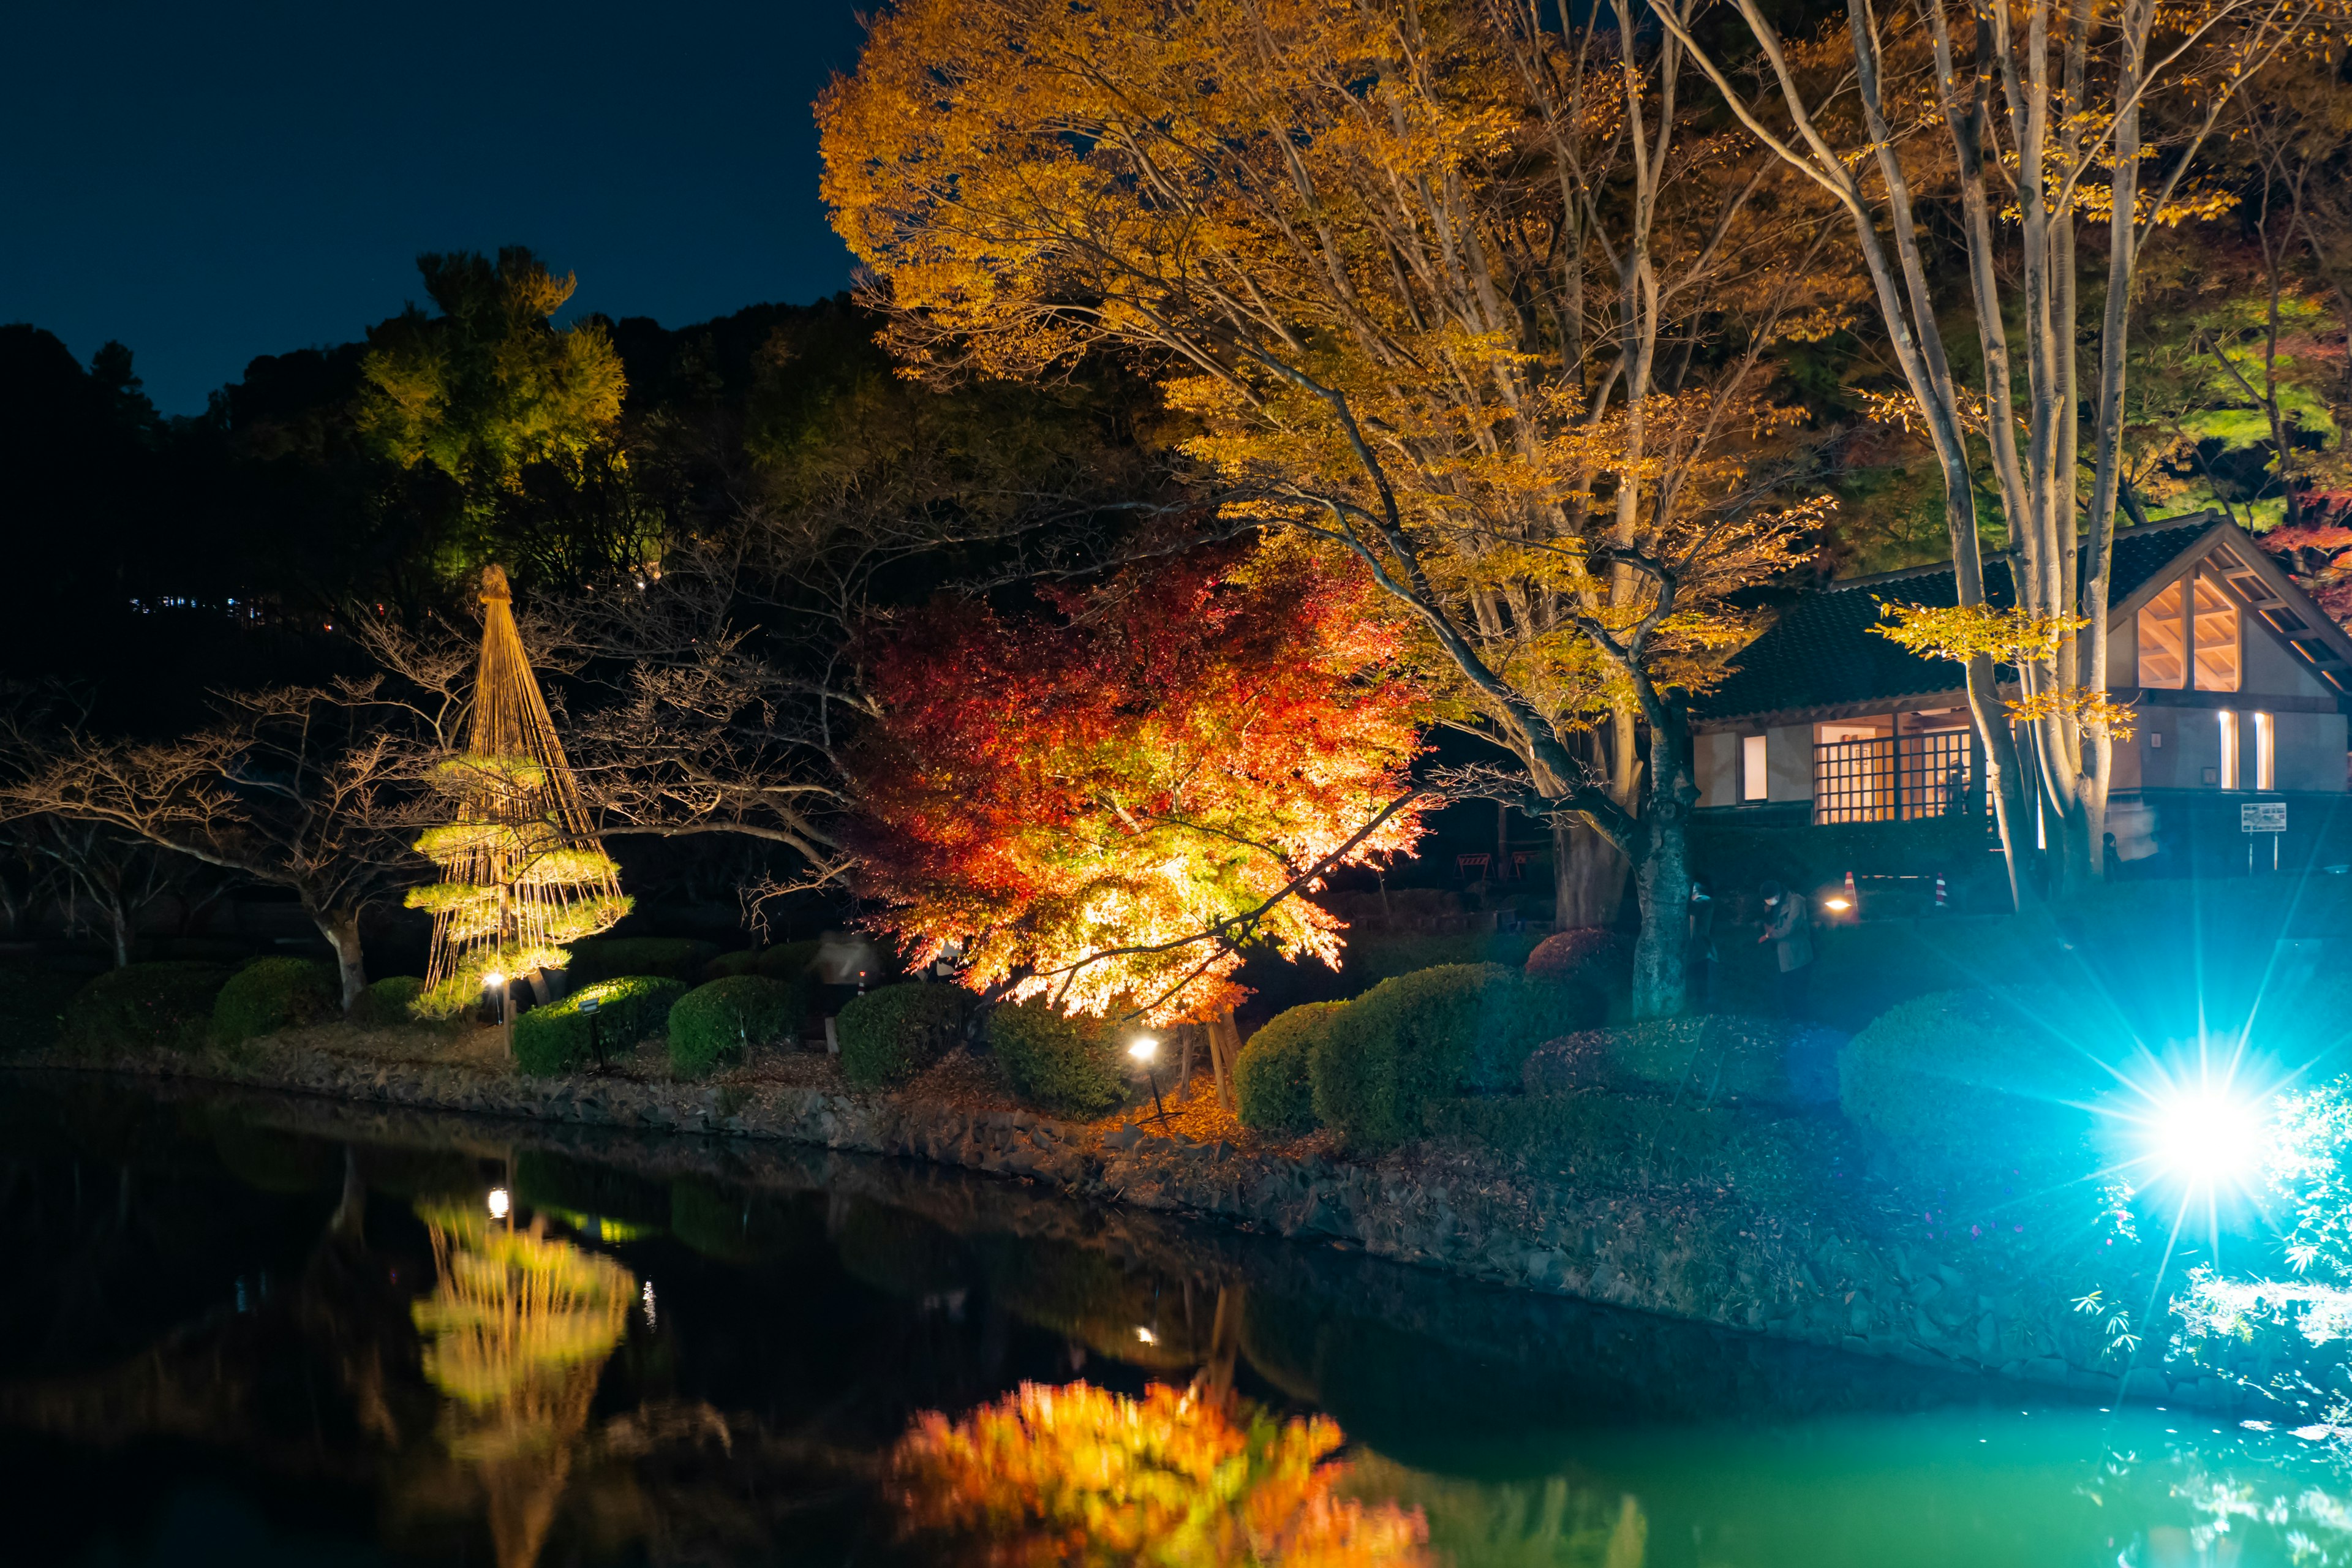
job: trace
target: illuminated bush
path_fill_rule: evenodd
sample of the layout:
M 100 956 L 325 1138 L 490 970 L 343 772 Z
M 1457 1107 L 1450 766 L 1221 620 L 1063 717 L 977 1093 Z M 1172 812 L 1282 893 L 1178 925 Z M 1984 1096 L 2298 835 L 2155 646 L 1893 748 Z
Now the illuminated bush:
M 1514 970 L 1489 964 L 1443 966 L 1385 981 L 1331 1017 L 1324 1036 L 1310 1047 L 1309 1064 L 1315 1115 L 1353 1148 L 1381 1148 L 1420 1134 L 1423 1106 L 1432 1099 L 1515 1089 L 1523 1063 L 1535 1046 L 1576 1021 L 1577 999 L 1556 987 L 1534 984 Z
M 673 1068 L 680 1076 L 696 1077 L 709 1071 L 723 1053 L 782 1040 L 793 1030 L 789 986 L 752 973 L 714 980 L 686 994 L 671 1009 L 667 1022 L 668 1052 Z
M 978 1561 L 1013 1564 L 1060 1563 L 1214 1565 L 1295 1563 L 1334 1567 L 1424 1563 L 1425 1525 L 1420 1514 L 1339 1495 L 1345 1466 L 1328 1461 L 1344 1439 L 1339 1426 L 1322 1415 L 1279 1420 L 1246 1402 L 1223 1403 L 1156 1384 L 1135 1400 L 1079 1382 L 1054 1388 L 1033 1384 L 956 1423 L 935 1412 L 920 1415 L 892 1455 L 904 1531 L 985 1548 Z
M 853 999 L 842 1008 L 835 1024 L 844 1076 L 855 1086 L 877 1088 L 901 1082 L 928 1068 L 960 1040 L 973 998 L 960 986 L 938 983 L 911 983 L 885 986 Z
M 1321 1001 L 1293 1007 L 1276 1016 L 1255 1033 L 1242 1049 L 1234 1072 L 1240 1122 L 1246 1127 L 1271 1131 L 1305 1131 L 1317 1125 L 1309 1064 L 1313 1049 L 1329 1032 L 1338 1015 L 1350 1004 Z
M 370 1027 L 390 1027 L 415 1022 L 414 1007 L 425 987 L 421 976 L 390 976 L 370 984 L 354 1002 L 347 1016 L 352 1023 Z
M 1108 1110 L 1125 1099 L 1125 1084 L 1116 1063 L 1108 1033 L 1097 1020 L 1062 1016 L 1045 1003 L 1039 1001 L 1000 1005 L 988 1015 L 987 1039 L 1014 1092 L 1033 1103 L 1057 1111 L 1087 1115 Z
M 64 1012 L 64 1034 L 68 1044 L 89 1048 L 194 1050 L 203 1046 L 209 1033 L 215 1001 L 232 973 L 226 966 L 192 962 L 134 963 L 98 976 L 71 998 Z
M 515 1061 L 525 1074 L 551 1077 L 593 1059 L 591 1016 L 581 1010 L 581 1003 L 593 998 L 599 1004 L 593 1017 L 594 1038 L 609 1052 L 626 1052 L 639 1041 L 663 1031 L 673 1006 L 688 989 L 676 980 L 647 976 L 632 976 L 605 981 L 572 993 L 562 1001 L 522 1014 L 514 1024 L 512 1040 Z
M 312 960 L 289 957 L 261 958 L 236 973 L 220 989 L 214 1006 L 213 1033 L 222 1043 L 235 1043 L 285 1027 L 326 1021 L 341 1016 L 339 984 L 332 970 Z
M 1633 956 L 1630 945 L 1616 932 L 1601 927 L 1579 927 L 1549 935 L 1535 947 L 1524 963 L 1529 978 L 1557 984 L 1573 982 L 1588 984 L 1606 994 L 1628 987 Z
M 1932 1163 L 1968 1161 L 1990 1164 L 2078 1163 L 2091 1122 L 2083 1104 L 2109 1088 L 2113 1079 L 2097 1065 L 2103 1043 L 2080 1035 L 2084 1007 L 2063 992 L 1938 992 L 1897 1005 L 1857 1034 L 1840 1058 L 1840 1103 L 1850 1121 L 1879 1137 L 1897 1158 Z

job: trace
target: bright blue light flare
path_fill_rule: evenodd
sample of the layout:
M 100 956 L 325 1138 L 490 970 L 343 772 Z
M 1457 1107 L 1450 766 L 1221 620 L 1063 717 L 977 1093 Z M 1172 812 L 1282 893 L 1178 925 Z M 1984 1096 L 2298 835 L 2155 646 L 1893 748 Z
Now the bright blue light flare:
M 2266 1152 L 2262 1101 L 2224 1083 L 2169 1087 L 2158 1094 L 2147 1122 L 2149 1159 L 2167 1174 L 2193 1188 L 2208 1190 L 2223 1185 L 2248 1185 L 2260 1171 Z

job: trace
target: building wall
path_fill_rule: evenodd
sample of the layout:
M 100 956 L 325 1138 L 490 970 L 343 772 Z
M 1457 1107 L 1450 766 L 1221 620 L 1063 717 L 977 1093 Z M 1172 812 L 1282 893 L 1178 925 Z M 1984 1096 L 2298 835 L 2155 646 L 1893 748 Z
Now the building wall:
M 1700 792 L 1699 806 L 1705 807 L 1730 806 L 1739 805 L 1739 768 L 1742 735 L 1735 731 L 1714 731 L 1696 734 L 1693 739 L 1695 780 Z
M 1813 727 L 1810 723 L 1769 728 L 1767 731 L 1768 801 L 1811 801 L 1813 796 Z
M 2275 716 L 2277 788 L 2290 791 L 2344 791 L 2347 787 L 2347 720 L 2341 712 L 2320 713 L 2282 713 Z
M 2220 767 L 2221 742 L 2216 708 L 2141 705 L 2136 739 L 2117 748 L 2116 790 L 2212 788 L 2204 783 L 2204 769 Z M 2347 786 L 2347 717 L 2339 712 L 2273 712 L 2275 788 L 2284 791 L 2344 791 Z M 2238 710 L 2242 790 L 2253 789 L 2254 743 L 2252 713 L 2263 710 L 2262 693 L 2245 692 Z

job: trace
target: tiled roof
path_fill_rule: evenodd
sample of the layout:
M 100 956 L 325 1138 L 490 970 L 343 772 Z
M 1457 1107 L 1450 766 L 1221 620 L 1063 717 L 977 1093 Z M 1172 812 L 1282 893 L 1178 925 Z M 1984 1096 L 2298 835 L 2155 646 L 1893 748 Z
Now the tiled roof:
M 1868 630 L 1881 622 L 1879 601 L 1943 606 L 1958 603 L 1953 568 L 1947 563 L 1839 582 L 1801 596 L 1785 609 L 1775 625 L 1736 658 L 1736 670 L 1697 704 L 1695 717 L 1702 721 L 1837 706 L 1951 691 L 1961 686 L 1959 667 L 1948 661 L 1922 658 Z M 2202 512 L 2121 531 L 2116 537 L 2110 601 L 2117 604 L 2178 558 L 2215 519 Z M 1990 554 L 1984 563 L 1987 600 L 2002 608 L 2014 603 L 2008 557 Z

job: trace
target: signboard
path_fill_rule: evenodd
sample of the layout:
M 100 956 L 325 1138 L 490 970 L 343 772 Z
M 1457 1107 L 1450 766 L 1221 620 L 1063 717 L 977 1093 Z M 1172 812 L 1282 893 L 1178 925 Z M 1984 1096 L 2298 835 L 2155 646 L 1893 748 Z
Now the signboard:
M 2242 831 L 2248 834 L 2269 833 L 2273 835 L 2287 831 L 2287 804 L 2284 802 L 2244 803 L 2241 807 L 2241 820 Z

